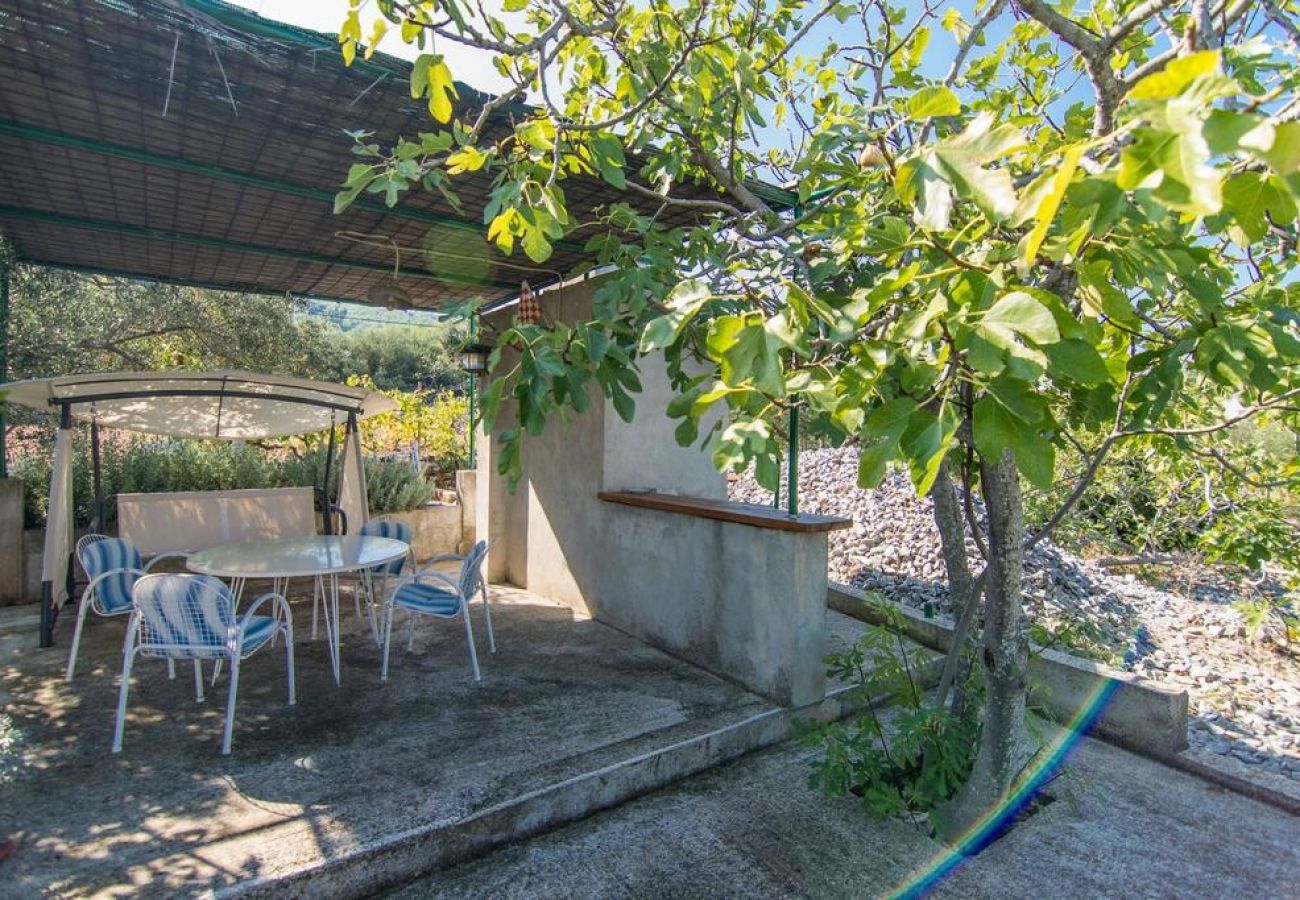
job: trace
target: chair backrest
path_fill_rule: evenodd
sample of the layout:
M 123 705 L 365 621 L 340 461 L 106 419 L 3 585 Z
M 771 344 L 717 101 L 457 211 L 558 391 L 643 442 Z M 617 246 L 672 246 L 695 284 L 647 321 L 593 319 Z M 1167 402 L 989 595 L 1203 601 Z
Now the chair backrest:
M 411 544 L 412 530 L 409 524 L 400 521 L 382 520 L 371 520 L 363 524 L 359 530 L 360 535 L 390 538 Z M 373 569 L 378 572 L 385 572 L 390 575 L 399 575 L 406 563 L 407 558 L 403 557 Z
M 233 651 L 234 599 L 226 585 L 212 576 L 165 573 L 149 575 L 139 579 L 135 585 L 134 600 L 140 621 L 138 644 L 145 655 L 192 659 L 228 658 Z
M 105 573 L 119 569 L 142 569 L 141 554 L 131 542 L 121 538 L 111 538 L 100 535 L 86 535 L 78 541 L 76 551 L 78 559 L 91 581 Z M 106 578 L 95 587 L 102 612 L 119 612 L 130 608 L 132 601 L 132 591 L 139 577 L 135 572 L 124 571 Z
M 459 579 L 459 588 L 466 601 L 478 590 L 482 582 L 482 567 L 488 548 L 487 541 L 478 541 L 470 550 L 463 561 Z
M 100 533 L 92 532 L 84 535 L 77 540 L 75 547 L 76 552 L 79 560 L 83 548 L 97 542 L 109 540 L 108 536 Z

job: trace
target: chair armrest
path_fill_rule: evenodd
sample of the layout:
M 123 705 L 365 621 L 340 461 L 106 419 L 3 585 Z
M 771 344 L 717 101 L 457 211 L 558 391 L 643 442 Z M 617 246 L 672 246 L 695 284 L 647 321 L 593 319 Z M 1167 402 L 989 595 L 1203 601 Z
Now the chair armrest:
M 155 555 L 144 567 L 146 573 L 150 571 L 154 565 L 163 560 L 179 558 L 180 559 L 187 559 L 193 553 L 190 551 L 170 551 Z
M 238 616 L 237 626 L 241 632 L 246 628 L 249 621 L 263 603 L 271 600 L 273 608 L 273 616 L 283 613 L 286 619 L 290 618 L 289 606 L 285 597 L 281 594 L 273 592 L 268 592 L 258 596 L 246 610 Z

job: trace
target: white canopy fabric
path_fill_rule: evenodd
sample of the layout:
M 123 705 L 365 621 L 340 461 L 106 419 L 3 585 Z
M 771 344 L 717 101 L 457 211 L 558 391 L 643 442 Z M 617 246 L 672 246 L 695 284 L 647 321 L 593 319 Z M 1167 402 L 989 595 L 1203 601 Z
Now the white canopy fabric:
M 348 532 L 352 534 L 359 533 L 361 527 L 369 518 L 366 488 L 359 432 L 349 429 L 346 434 L 342 450 L 342 465 L 338 493 L 338 505 L 345 515 Z
M 49 584 L 50 595 L 49 600 L 56 608 L 61 608 L 67 599 L 66 574 L 73 533 L 72 508 L 72 430 L 60 428 L 57 434 L 54 448 L 49 505 L 42 566 L 42 582 Z
M 68 402 L 75 418 L 98 421 L 101 426 L 159 435 L 235 440 L 280 437 L 317 431 L 344 422 L 350 412 L 361 418 L 397 410 L 397 403 L 381 393 L 360 388 L 312 380 L 234 370 L 200 372 L 130 372 L 77 375 L 13 382 L 5 385 L 6 401 L 40 409 L 55 409 Z

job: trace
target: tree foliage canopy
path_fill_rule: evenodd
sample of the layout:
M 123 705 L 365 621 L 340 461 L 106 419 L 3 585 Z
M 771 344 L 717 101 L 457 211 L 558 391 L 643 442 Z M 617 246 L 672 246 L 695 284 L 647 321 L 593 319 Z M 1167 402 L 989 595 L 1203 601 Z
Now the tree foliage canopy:
M 888 0 L 505 0 L 501 14 L 465 0 L 378 0 L 365 29 L 357 0 L 339 32 L 345 60 L 395 31 L 424 50 L 411 75 L 412 96 L 429 99 L 430 130 L 384 146 L 362 137 L 337 206 L 368 190 L 395 204 L 404 190 L 437 190 L 459 207 L 458 175 L 490 172 L 493 187 L 481 211 L 487 240 L 544 261 L 556 240 L 586 227 L 565 206 L 565 182 L 582 173 L 652 203 L 697 212 L 694 226 L 674 227 L 626 202 L 610 202 L 588 247 L 611 271 L 586 322 L 510 328 L 498 341 L 519 351 L 495 371 L 483 407 L 488 420 L 509 400 L 528 433 L 566 406 L 582 411 L 596 385 L 624 419 L 633 415 L 637 356 L 663 352 L 678 395 L 669 406 L 680 443 L 708 446 L 719 469 L 755 466 L 759 483 L 776 486 L 780 448 L 771 425 L 780 411 L 797 407 L 822 435 L 862 445 L 860 483 L 875 485 L 891 464 L 906 466 L 918 491 L 932 491 L 950 585 L 961 614 L 933 706 L 962 703 L 961 669 L 977 668 L 985 687 L 979 751 L 961 791 L 935 812 L 946 831 L 961 834 L 1024 777 L 1033 751 L 1024 726 L 1028 645 L 1021 606 L 1023 553 L 1071 511 L 1112 449 L 1134 440 L 1182 452 L 1254 416 L 1296 427 L 1300 412 L 1300 286 L 1295 277 L 1300 171 L 1300 39 L 1295 0 L 1112 0 L 1062 5 L 1040 0 L 899 3 Z M 495 99 L 461 102 L 441 47 L 450 41 L 483 50 L 513 87 Z M 1050 489 L 1062 449 L 1080 461 L 1071 489 L 1033 537 L 1025 534 L 1020 481 Z M 503 433 L 502 469 L 519 477 L 521 431 Z M 756 178 L 791 188 L 791 203 L 774 207 Z M 981 653 L 969 654 L 965 636 L 983 607 Z M 985 566 L 973 575 L 964 546 L 969 527 Z M 986 504 L 983 525 L 969 502 L 977 482 Z
M 501 338 L 523 350 L 517 365 L 494 380 L 484 413 L 515 397 L 524 429 L 536 431 L 558 406 L 582 406 L 593 381 L 629 417 L 636 380 L 627 371 L 635 354 L 665 351 L 676 377 L 680 442 L 706 441 L 720 468 L 757 464 L 760 481 L 775 483 L 779 448 L 769 423 L 775 411 L 797 404 L 825 434 L 863 443 L 861 481 L 870 485 L 898 461 L 925 491 L 954 450 L 996 460 L 1010 449 L 1025 480 L 1049 487 L 1057 448 L 1082 449 L 1086 472 L 1118 441 L 1159 433 L 1185 443 L 1253 414 L 1295 418 L 1300 381 L 1300 287 L 1294 279 L 1300 172 L 1299 36 L 1293 2 L 1097 2 L 1076 13 L 1036 0 L 991 0 L 975 5 L 808 2 L 507 2 L 501 17 L 459 0 L 383 0 L 369 34 L 372 47 L 391 26 L 426 50 L 412 75 L 412 93 L 430 98 L 431 130 L 382 149 L 368 144 L 345 192 L 434 188 L 454 195 L 457 174 L 485 168 L 495 175 L 485 231 L 503 249 L 545 259 L 552 241 L 576 226 L 564 203 L 565 179 L 583 172 L 661 203 L 698 209 L 699 225 L 671 229 L 621 203 L 603 210 L 610 234 L 591 246 L 617 272 L 600 293 L 593 321 L 546 329 L 523 325 Z M 485 49 L 516 88 L 476 108 L 453 107 L 454 84 L 437 48 L 448 40 Z M 503 139 L 485 139 L 488 117 L 522 97 L 539 102 Z M 751 190 L 756 176 L 793 187 L 793 209 L 775 209 Z M 716 201 L 679 198 L 677 188 L 702 181 L 719 189 Z M 361 36 L 358 3 L 340 34 L 347 55 Z M 730 413 L 709 435 L 697 433 L 705 412 L 719 403 Z
M 12 270 L 8 376 L 11 380 L 74 373 L 122 370 L 233 368 L 343 382 L 353 376 L 366 376 L 381 390 L 460 390 L 464 379 L 453 353 L 460 339 L 452 325 L 420 326 L 381 324 L 343 329 L 301 301 L 274 296 L 244 295 L 20 265 Z

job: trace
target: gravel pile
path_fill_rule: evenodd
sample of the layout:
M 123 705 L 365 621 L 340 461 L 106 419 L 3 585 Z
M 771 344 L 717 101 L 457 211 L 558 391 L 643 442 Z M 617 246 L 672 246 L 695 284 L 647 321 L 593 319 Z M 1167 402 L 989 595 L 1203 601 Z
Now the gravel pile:
M 1270 643 L 1247 640 L 1243 616 L 1230 605 L 1241 595 L 1231 579 L 1202 565 L 1178 570 L 1162 590 L 1131 575 L 1115 574 L 1043 540 L 1026 560 L 1026 610 L 1031 622 L 1056 635 L 1062 649 L 1099 657 L 1143 676 L 1182 687 L 1189 691 L 1192 717 L 1189 739 L 1193 749 L 1300 783 L 1300 660 Z M 916 496 L 906 476 L 893 472 L 876 491 L 857 488 L 857 451 L 848 448 L 811 451 L 800 455 L 800 511 L 852 518 L 853 528 L 830 534 L 828 577 L 943 616 L 952 612 L 931 500 Z M 769 505 L 773 496 L 745 475 L 731 483 L 732 499 Z M 979 554 L 968 537 L 968 554 L 978 568 Z

